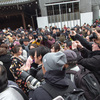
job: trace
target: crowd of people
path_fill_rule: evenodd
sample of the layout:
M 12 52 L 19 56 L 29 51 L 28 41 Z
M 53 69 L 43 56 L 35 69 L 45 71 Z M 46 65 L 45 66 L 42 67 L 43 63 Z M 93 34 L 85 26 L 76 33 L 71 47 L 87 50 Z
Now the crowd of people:
M 66 27 L 66 25 L 61 29 L 56 26 L 52 27 L 51 25 L 49 29 L 49 27 L 45 26 L 45 29 L 41 28 L 39 28 L 35 30 L 29 25 L 28 24 L 28 29 L 23 29 L 23 27 L 18 28 L 15 30 L 11 30 L 11 28 L 5 28 L 0 30 L 0 100 L 55 100 L 100 100 L 100 24 L 97 22 L 90 26 L 89 24 L 84 23 L 84 25 L 82 26 L 76 25 L 75 27 L 71 28 L 70 27 Z

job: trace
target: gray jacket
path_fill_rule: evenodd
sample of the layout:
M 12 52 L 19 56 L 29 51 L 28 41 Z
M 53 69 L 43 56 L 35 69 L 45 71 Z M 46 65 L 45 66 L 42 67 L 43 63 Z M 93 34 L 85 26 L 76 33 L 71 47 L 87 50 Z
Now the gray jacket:
M 16 90 L 13 88 L 11 87 L 13 86 L 8 86 L 4 91 L 0 93 L 0 100 L 24 100 L 24 99 L 20 93 Z M 26 98 L 26 100 L 27 100 L 27 99 Z

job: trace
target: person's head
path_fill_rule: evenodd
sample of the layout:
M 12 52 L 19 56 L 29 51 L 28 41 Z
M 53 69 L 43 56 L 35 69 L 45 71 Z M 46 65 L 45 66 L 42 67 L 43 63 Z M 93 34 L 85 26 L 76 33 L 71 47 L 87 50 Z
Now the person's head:
M 55 24 L 54 28 L 56 29 L 57 27 Z
M 45 30 L 46 29 L 49 27 L 45 26 Z
M 58 28 L 57 27 L 56 32 L 60 32 L 60 29 Z
M 97 37 L 97 40 L 96 38 L 92 39 L 94 40 L 94 43 L 92 45 L 92 51 L 100 50 L 100 41 Z M 99 35 L 100 33 L 100 28 L 96 28 L 96 30 L 98 33 Z
M 61 32 L 57 32 L 56 36 L 59 37 L 60 37 Z
M 65 30 L 64 29 L 60 32 L 65 33 Z
M 50 26 L 50 30 L 52 27 L 53 26 Z
M 71 50 L 72 48 L 72 42 L 70 40 L 66 40 L 65 42 L 64 40 L 64 50 Z
M 37 32 L 35 31 L 33 31 L 33 35 L 37 35 Z
M 40 32 L 43 33 L 44 33 L 45 30 L 42 28 L 40 28 Z
M 64 44 L 65 39 L 66 39 L 64 35 L 60 35 L 59 40 L 61 43 L 62 44 Z
M 4 43 L 2 43 L 0 47 L 8 49 L 8 45 Z
M 31 44 L 29 48 L 30 49 L 37 48 L 39 46 L 36 44 Z
M 66 27 L 66 25 L 63 26 Z
M 50 50 L 50 49 L 44 46 L 40 46 L 35 49 L 35 54 L 34 59 L 35 57 L 35 63 L 40 64 L 42 63 L 42 59 L 45 54 L 51 51 Z
M 22 53 L 22 46 L 20 45 L 16 45 L 11 47 L 11 51 L 12 53 L 18 55 L 16 56 L 20 56 Z
M 28 37 L 29 40 L 32 40 L 33 39 L 33 35 L 31 34 L 29 34 Z
M 6 68 L 2 65 L 0 63 L 0 91 L 1 93 L 4 89 L 5 91 L 5 87 L 6 88 L 8 84 L 7 73 Z
M 52 39 L 51 38 L 50 32 L 47 32 L 45 33 L 48 38 L 48 39 Z
M 26 38 L 23 40 L 23 43 L 26 47 L 29 43 L 29 40 L 30 39 Z
M 85 28 L 85 32 L 88 32 L 88 30 L 89 29 Z
M 56 29 L 54 27 L 53 32 L 53 34 L 56 34 Z
M 16 34 L 14 32 L 12 35 L 13 40 L 17 39 L 16 38 Z
M 38 39 L 41 41 L 39 41 L 40 43 L 43 39 L 42 35 L 40 34 L 38 34 Z
M 60 45 L 58 43 L 54 43 L 56 44 L 53 44 L 51 48 L 51 52 L 56 52 L 60 51 Z
M 2 47 L 0 47 L 0 56 L 8 54 L 7 53 L 7 49 Z
M 25 35 L 23 34 L 21 34 L 21 39 L 24 39 L 25 37 Z
M 74 67 L 77 63 L 77 56 L 75 52 L 71 50 L 66 50 L 63 52 L 66 56 L 67 62 L 65 65 L 66 68 L 70 67 Z
M 70 28 L 68 26 L 67 31 L 70 31 Z
M 35 48 L 33 48 L 29 50 L 29 55 L 34 61 L 35 52 Z
M 25 31 L 25 35 L 28 35 L 28 31 Z
M 43 74 L 45 74 L 45 72 L 53 70 L 57 70 L 55 71 L 59 70 L 57 71 L 62 71 L 64 67 L 65 64 L 67 63 L 66 56 L 63 52 L 59 51 L 60 52 L 52 53 L 47 53 L 43 58 L 43 62 L 42 60 L 43 64 L 42 69 L 43 70 Z
M 17 36 L 16 36 L 19 41 L 21 38 L 21 34 L 17 34 Z

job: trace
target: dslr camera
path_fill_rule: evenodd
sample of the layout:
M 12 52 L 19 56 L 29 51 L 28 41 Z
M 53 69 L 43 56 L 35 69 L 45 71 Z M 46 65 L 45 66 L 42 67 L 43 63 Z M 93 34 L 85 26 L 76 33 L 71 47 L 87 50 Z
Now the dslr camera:
M 41 83 L 35 78 L 27 72 L 25 71 L 21 71 L 20 75 L 21 79 L 22 79 L 27 82 L 30 82 L 30 88 L 34 90 L 35 89 L 41 85 Z
M 97 39 L 97 36 L 95 32 L 93 32 L 89 37 L 90 40 L 95 39 Z
M 41 40 L 41 38 L 39 38 L 38 37 L 37 42 L 40 42 Z

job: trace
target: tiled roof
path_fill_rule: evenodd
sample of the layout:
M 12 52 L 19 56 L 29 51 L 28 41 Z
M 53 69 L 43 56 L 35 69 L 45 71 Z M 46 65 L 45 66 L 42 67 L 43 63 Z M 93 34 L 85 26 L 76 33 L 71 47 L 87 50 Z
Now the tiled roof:
M 0 0 L 0 6 L 8 5 L 21 4 L 28 3 L 29 2 L 36 1 L 34 0 Z

